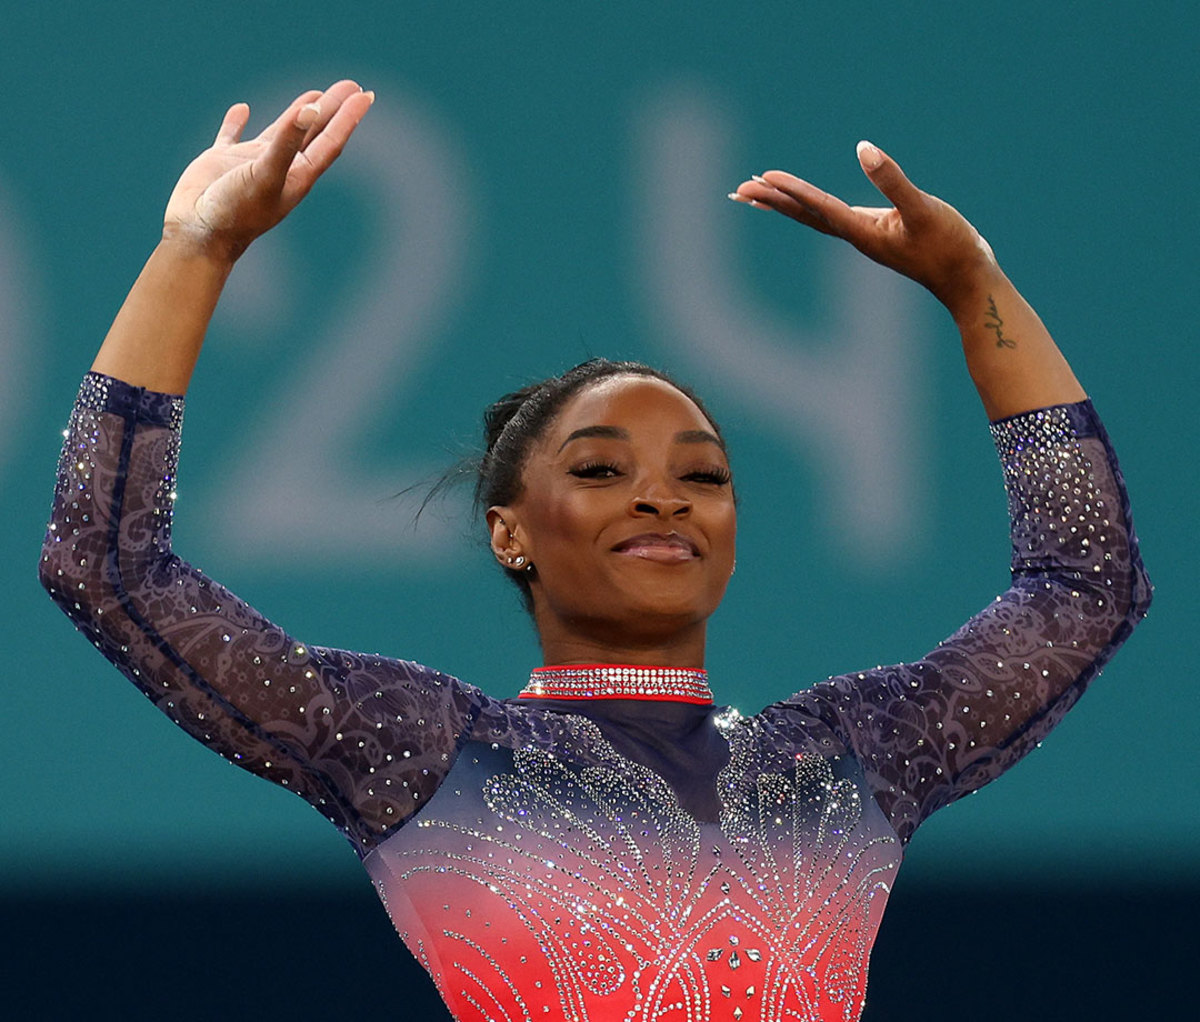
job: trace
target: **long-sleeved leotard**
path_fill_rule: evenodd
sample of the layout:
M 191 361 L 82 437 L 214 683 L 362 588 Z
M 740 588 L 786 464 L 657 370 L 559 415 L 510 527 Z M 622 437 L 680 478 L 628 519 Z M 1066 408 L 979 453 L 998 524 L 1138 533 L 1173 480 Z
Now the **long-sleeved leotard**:
M 747 718 L 728 708 L 666 700 L 494 700 L 469 685 L 414 663 L 314 647 L 299 642 L 173 554 L 169 538 L 183 401 L 91 373 L 85 380 L 67 434 L 41 567 L 43 583 L 82 632 L 171 718 L 221 755 L 303 796 L 339 827 L 360 854 L 398 930 L 459 1020 L 856 1019 L 861 1013 L 870 950 L 905 842 L 928 813 L 993 779 L 1046 734 L 1143 616 L 1150 598 L 1117 465 L 1089 402 L 1028 413 L 993 425 L 1009 495 L 1013 542 L 1013 587 L 920 661 L 832 678 Z

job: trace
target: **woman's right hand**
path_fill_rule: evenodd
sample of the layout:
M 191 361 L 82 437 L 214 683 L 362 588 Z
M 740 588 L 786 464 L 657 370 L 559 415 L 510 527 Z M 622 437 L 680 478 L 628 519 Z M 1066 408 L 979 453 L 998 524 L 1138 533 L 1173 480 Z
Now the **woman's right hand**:
M 321 174 L 333 163 L 375 98 L 347 79 L 322 92 L 314 90 L 300 94 L 276 120 L 252 140 L 240 140 L 249 116 L 249 106 L 236 103 L 226 114 L 213 146 L 198 156 L 182 174 L 167 204 L 162 241 L 154 250 L 117 315 L 92 366 L 93 370 L 151 390 L 174 394 L 185 393 L 214 310 L 234 262 L 256 237 L 273 227 L 300 202 Z
M 303 199 L 320 175 L 333 163 L 374 100 L 373 92 L 364 92 L 354 81 L 342 80 L 323 92 L 312 90 L 299 95 L 277 119 L 254 138 L 242 141 L 241 136 L 249 117 L 249 105 L 239 102 L 228 110 L 212 146 L 193 160 L 179 179 L 168 202 L 164 220 L 164 240 L 198 246 L 210 254 L 232 263 L 254 239 L 276 225 Z

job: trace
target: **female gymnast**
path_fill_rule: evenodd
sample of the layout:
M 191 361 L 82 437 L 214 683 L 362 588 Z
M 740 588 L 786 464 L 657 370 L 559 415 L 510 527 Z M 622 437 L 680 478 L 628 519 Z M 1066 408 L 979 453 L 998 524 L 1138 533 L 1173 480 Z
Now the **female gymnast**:
M 186 168 L 168 203 L 163 234 L 86 376 L 71 418 L 41 564 L 42 583 L 80 630 L 174 722 L 237 764 L 303 796 L 340 829 L 359 854 L 403 941 L 431 975 L 454 1017 L 465 1020 L 854 1020 L 862 1013 L 869 953 L 906 843 L 927 815 L 996 777 L 1044 737 L 1144 615 L 1150 599 L 1120 474 L 1099 419 L 1041 322 L 1000 270 L 989 246 L 954 208 L 911 185 L 895 162 L 868 142 L 857 149 L 863 171 L 891 205 L 856 208 L 781 170 L 743 181 L 729 197 L 834 236 L 928 288 L 953 315 L 1003 463 L 1012 525 L 1012 587 L 919 661 L 832 677 L 748 717 L 714 703 L 704 668 L 706 627 L 734 569 L 736 505 L 723 436 L 701 402 L 661 373 L 639 364 L 593 361 L 501 399 L 488 411 L 478 491 L 496 561 L 520 588 L 539 634 L 544 659 L 518 697 L 503 701 L 421 664 L 308 645 L 287 633 L 172 553 L 170 534 L 183 397 L 208 323 L 231 266 L 252 241 L 284 218 L 333 162 L 374 100 L 353 81 L 302 94 L 257 138 L 242 140 L 248 106 L 230 108 L 211 147 Z

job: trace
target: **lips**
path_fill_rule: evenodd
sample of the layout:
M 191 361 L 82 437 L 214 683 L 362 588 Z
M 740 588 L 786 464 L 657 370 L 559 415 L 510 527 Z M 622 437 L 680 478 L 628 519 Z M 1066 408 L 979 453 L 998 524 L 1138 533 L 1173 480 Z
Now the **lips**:
M 699 549 L 692 540 L 676 532 L 669 533 L 647 533 L 634 536 L 622 541 L 613 547 L 613 552 L 623 555 L 663 563 L 682 563 L 699 557 Z

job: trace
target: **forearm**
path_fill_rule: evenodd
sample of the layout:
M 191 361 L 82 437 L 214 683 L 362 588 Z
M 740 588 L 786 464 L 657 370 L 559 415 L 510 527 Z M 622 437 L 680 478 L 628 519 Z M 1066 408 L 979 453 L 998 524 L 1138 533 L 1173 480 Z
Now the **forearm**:
M 844 675 L 813 687 L 789 702 L 806 713 L 829 722 L 863 764 L 880 804 L 905 842 L 928 814 L 992 780 L 1040 743 L 1144 617 L 1151 600 L 1151 586 L 1139 553 L 1123 479 L 1106 435 L 1089 402 L 1016 416 L 991 427 L 1004 470 L 1011 520 L 1013 585 L 921 660 Z
M 741 183 L 730 198 L 764 209 L 771 209 L 821 232 L 842 238 L 871 259 L 924 285 L 948 308 L 959 326 L 969 369 L 990 418 L 996 420 L 1038 408 L 1084 400 L 1086 395 L 1038 317 L 998 267 L 990 246 L 955 208 L 912 185 L 895 162 L 871 143 L 859 142 L 858 159 L 866 175 L 894 205 L 893 209 L 852 206 L 790 173 L 774 170 Z
M 402 661 L 313 647 L 301 642 L 173 553 L 171 533 L 183 400 L 90 375 L 84 381 L 65 436 L 51 518 L 44 540 L 39 573 L 42 585 L 84 636 L 163 712 L 188 733 L 243 768 L 303 796 L 341 829 L 362 854 L 431 798 L 453 760 L 457 739 L 471 720 L 473 691 L 427 668 Z
M 968 368 L 989 418 L 994 421 L 1034 409 L 1084 400 L 1086 394 L 1039 317 L 992 260 L 989 266 L 972 275 L 961 291 L 946 302 L 960 331 Z
M 93 370 L 151 390 L 175 394 L 185 393 L 210 321 L 233 262 L 231 258 L 184 239 L 167 237 L 156 246 L 116 317 L 92 366 Z

